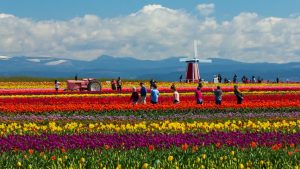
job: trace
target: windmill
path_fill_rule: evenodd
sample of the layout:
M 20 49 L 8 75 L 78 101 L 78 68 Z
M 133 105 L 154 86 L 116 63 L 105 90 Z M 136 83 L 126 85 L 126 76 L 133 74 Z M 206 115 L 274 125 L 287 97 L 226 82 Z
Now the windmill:
M 178 61 L 182 62 L 186 62 L 187 63 L 186 74 L 186 81 L 188 82 L 192 81 L 193 82 L 198 82 L 200 79 L 200 75 L 199 71 L 198 62 L 205 63 L 211 63 L 212 61 L 213 60 L 203 59 L 199 59 L 198 56 L 198 41 L 196 40 L 194 40 L 194 58 L 182 58 Z

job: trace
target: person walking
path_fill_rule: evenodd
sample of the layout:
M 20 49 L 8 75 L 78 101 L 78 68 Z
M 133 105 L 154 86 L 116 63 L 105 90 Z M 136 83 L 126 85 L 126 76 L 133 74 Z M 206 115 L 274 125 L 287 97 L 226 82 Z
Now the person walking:
M 120 77 L 118 77 L 117 82 L 117 91 L 120 91 L 121 93 L 122 89 L 122 81 Z
M 237 76 L 238 75 L 234 74 L 233 79 L 233 83 L 237 83 L 238 81 L 237 80 Z
M 219 84 L 219 80 L 217 76 L 215 75 L 214 74 L 213 83 L 217 84 L 218 82 Z
M 60 86 L 60 82 L 57 80 L 55 80 L 55 89 L 57 93 L 58 91 Z
M 237 104 L 242 104 L 242 102 L 244 98 L 240 90 L 239 90 L 237 85 L 234 85 L 234 95 L 236 96 L 237 100 Z
M 179 78 L 179 81 L 181 84 L 183 76 L 182 74 Z
M 132 87 L 132 94 L 130 98 L 131 102 L 132 100 L 133 105 L 137 104 L 139 100 L 139 96 L 138 92 L 137 92 L 135 87 Z
M 173 102 L 174 104 L 178 104 L 180 102 L 178 90 L 177 92 L 176 87 L 174 84 L 171 86 L 171 88 L 173 91 Z
M 229 81 L 225 76 L 224 81 L 224 83 L 229 83 Z
M 157 104 L 158 102 L 159 92 L 157 88 L 157 86 L 155 83 L 152 87 L 151 92 L 151 103 L 153 104 Z
M 203 86 L 203 85 L 202 81 L 199 81 L 198 83 L 198 87 L 202 88 Z
M 139 102 L 143 104 L 146 104 L 146 99 L 147 91 L 146 87 L 145 87 L 143 82 L 141 82 L 140 85 L 141 89 L 140 90 L 140 97 L 141 95 L 140 100 Z
M 111 88 L 113 91 L 116 90 L 116 84 L 117 84 L 115 79 L 112 79 L 111 82 Z
M 154 82 L 153 78 L 152 80 L 151 78 L 149 82 L 150 86 L 150 89 L 152 89 Z
M 248 83 L 248 78 L 244 75 L 241 80 L 242 80 L 243 83 Z
M 256 83 L 256 79 L 255 76 L 252 76 L 251 82 L 254 83 Z
M 149 81 L 150 85 L 150 89 L 152 89 L 155 84 L 156 86 L 156 81 L 153 79 L 152 79 Z
M 201 90 L 202 86 L 198 86 L 195 92 L 196 102 L 198 104 L 203 104 L 203 99 Z
M 217 86 L 217 89 L 213 90 L 215 97 L 215 102 L 217 105 L 221 105 L 222 99 L 222 91 L 220 87 L 221 86 Z
M 218 74 L 218 82 L 221 83 L 222 83 L 222 78 L 221 74 Z

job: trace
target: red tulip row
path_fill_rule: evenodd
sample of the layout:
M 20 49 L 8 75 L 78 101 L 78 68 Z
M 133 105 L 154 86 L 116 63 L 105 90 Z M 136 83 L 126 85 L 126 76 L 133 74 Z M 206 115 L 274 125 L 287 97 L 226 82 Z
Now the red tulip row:
M 57 92 L 53 89 L 44 89 L 24 90 L 25 89 L 10 90 L 8 89 L 0 90 L 0 95 L 33 95 L 54 94 L 87 94 L 108 93 L 128 93 L 132 92 L 132 88 L 123 88 L 121 92 L 117 91 L 114 91 L 108 88 L 104 88 L 101 92 L 77 91 L 68 91 L 60 90 Z M 300 91 L 300 85 L 298 86 L 284 86 L 280 87 L 276 86 L 268 87 L 261 86 L 245 87 L 238 88 L 242 91 L 251 91 L 249 92 L 256 91 L 275 91 L 273 92 L 280 91 Z M 193 92 L 196 90 L 196 86 L 194 87 L 179 87 L 176 89 L 180 92 Z M 159 90 L 162 93 L 169 93 L 173 91 L 168 87 L 160 87 Z M 232 92 L 234 87 L 230 87 L 226 86 L 227 87 L 222 87 L 222 91 L 225 92 Z M 214 89 L 210 87 L 203 87 L 201 92 L 210 92 Z M 149 88 L 147 92 L 150 92 Z
M 236 108 L 238 109 L 243 108 L 278 108 L 289 107 L 300 108 L 300 95 L 282 95 L 277 94 L 273 95 L 247 95 L 242 105 L 237 105 L 235 96 L 231 95 L 227 95 L 223 97 L 223 101 L 222 106 L 216 106 L 214 102 L 214 96 L 204 96 L 204 105 L 197 105 L 194 96 L 185 96 L 181 97 L 181 102 L 178 104 L 172 104 L 172 96 L 164 96 L 159 98 L 159 102 L 156 106 L 149 103 L 145 105 L 132 105 L 129 100 L 129 97 L 81 97 L 61 98 L 57 97 L 45 98 L 16 98 L 0 99 L 0 112 L 42 112 L 65 111 L 100 111 L 123 110 L 172 110 L 178 109 L 182 110 L 193 109 L 203 109 Z

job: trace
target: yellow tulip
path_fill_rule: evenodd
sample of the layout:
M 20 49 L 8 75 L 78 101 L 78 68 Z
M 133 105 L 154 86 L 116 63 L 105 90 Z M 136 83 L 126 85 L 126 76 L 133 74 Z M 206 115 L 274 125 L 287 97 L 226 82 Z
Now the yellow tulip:
M 80 160 L 81 163 L 85 163 L 85 158 L 82 157 Z
M 121 169 L 121 164 L 118 164 L 116 168 L 117 169 Z
M 199 157 L 196 158 L 196 163 L 200 163 L 200 161 L 201 161 Z
M 169 156 L 168 159 L 168 161 L 173 161 L 174 157 L 173 156 Z
M 142 167 L 142 169 L 147 169 L 149 165 L 148 163 L 144 163 Z

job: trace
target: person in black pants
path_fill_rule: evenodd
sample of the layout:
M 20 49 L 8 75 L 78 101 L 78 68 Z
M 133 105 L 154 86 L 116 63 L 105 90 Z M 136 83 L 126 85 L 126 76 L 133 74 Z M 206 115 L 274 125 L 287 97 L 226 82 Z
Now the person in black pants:
M 234 85 L 234 95 L 236 96 L 237 100 L 237 104 L 242 104 L 242 102 L 244 98 L 240 90 L 239 90 L 237 85 Z
M 215 97 L 215 102 L 217 105 L 221 105 L 222 99 L 222 91 L 220 87 L 221 86 L 217 86 L 217 89 L 215 90 L 213 90 Z
M 117 91 L 122 91 L 122 81 L 120 77 L 118 77 L 117 84 Z
M 138 92 L 137 92 L 135 87 L 133 87 L 132 90 L 132 94 L 130 98 L 130 100 L 131 100 L 133 105 L 137 104 L 139 100 L 139 96 Z

